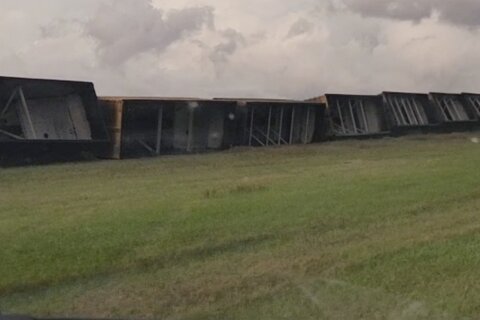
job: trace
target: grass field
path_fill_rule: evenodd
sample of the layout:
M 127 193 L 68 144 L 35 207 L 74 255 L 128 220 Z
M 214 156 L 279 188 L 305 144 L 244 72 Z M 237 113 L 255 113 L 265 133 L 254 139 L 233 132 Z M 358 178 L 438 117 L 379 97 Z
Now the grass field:
M 334 142 L 321 145 L 233 151 L 217 154 L 112 162 L 104 162 L 9 169 L 0 169 L 0 310 L 4 312 L 51 316 L 159 319 L 480 319 L 480 145 L 471 141 L 475 134 L 413 137 L 367 141 Z

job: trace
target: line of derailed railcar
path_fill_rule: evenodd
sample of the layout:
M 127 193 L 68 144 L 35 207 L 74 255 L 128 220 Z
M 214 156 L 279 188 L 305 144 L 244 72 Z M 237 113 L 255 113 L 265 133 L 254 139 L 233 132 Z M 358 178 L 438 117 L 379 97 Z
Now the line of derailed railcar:
M 239 146 L 260 147 L 317 143 L 327 140 L 338 139 L 366 138 L 405 134 L 468 131 L 480 129 L 480 94 L 418 93 L 385 92 L 379 95 L 360 95 L 328 94 L 304 101 L 271 99 L 217 99 L 142 97 L 97 97 L 93 84 L 88 82 L 0 77 L 0 164 L 22 164 L 97 158 L 118 159 L 177 154 L 209 152 Z

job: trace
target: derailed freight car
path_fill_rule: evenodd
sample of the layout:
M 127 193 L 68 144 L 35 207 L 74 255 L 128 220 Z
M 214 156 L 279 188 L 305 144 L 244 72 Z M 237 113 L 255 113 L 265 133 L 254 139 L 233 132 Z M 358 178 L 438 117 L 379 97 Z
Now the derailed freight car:
M 436 131 L 440 122 L 438 115 L 434 107 L 429 98 L 428 94 L 391 92 L 384 92 L 381 96 L 384 106 L 388 124 L 390 131 L 393 135 L 417 133 L 427 133 Z
M 237 124 L 237 132 L 235 145 L 242 146 L 267 146 L 284 145 L 307 144 L 317 142 L 324 140 L 325 130 L 325 108 L 323 104 L 316 102 L 309 102 L 290 100 L 258 99 L 237 99 L 237 110 L 236 114 Z
M 100 104 L 103 109 L 112 141 L 108 150 L 104 153 L 104 157 L 116 159 L 144 157 L 171 154 L 194 153 L 225 149 L 233 144 L 235 132 L 235 121 L 236 103 L 231 101 L 218 101 L 188 98 L 140 98 L 106 97 L 100 99 Z
M 475 111 L 475 109 L 468 105 L 468 98 L 466 98 L 460 94 L 442 93 L 430 93 L 429 96 L 436 112 L 436 116 L 440 123 L 439 127 L 439 131 L 448 132 L 473 130 L 478 127 L 478 116 Z
M 93 84 L 88 82 L 0 77 L 0 163 L 9 165 L 74 160 L 97 155 L 108 145 L 108 136 L 101 112 L 98 106 L 97 98 Z
M 324 128 L 324 109 L 322 104 L 285 100 L 207 99 L 183 98 L 140 98 L 104 97 L 100 99 L 100 104 L 103 109 L 112 141 L 108 150 L 104 153 L 104 157 L 116 159 L 156 156 L 168 154 L 199 153 L 225 149 L 236 146 L 268 146 L 290 144 L 306 144 L 321 140 Z
M 461 95 L 463 99 L 464 102 L 469 109 L 471 113 L 475 115 L 475 118 L 478 124 L 480 124 L 480 94 L 470 93 L 462 93 Z
M 327 94 L 320 97 L 311 99 L 311 101 L 316 101 L 325 104 L 328 121 L 328 129 L 325 135 L 329 138 L 365 138 L 386 136 L 390 132 L 381 98 L 377 96 L 366 95 Z

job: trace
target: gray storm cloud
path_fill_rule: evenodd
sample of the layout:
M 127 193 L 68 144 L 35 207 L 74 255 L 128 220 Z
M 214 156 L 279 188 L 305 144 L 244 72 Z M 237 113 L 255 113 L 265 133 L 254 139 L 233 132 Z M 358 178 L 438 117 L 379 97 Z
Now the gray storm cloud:
M 440 19 L 458 25 L 471 26 L 475 27 L 480 25 L 480 1 L 476 0 L 344 0 L 345 6 L 349 9 L 365 16 L 379 17 L 417 21 L 429 17 L 437 13 Z
M 310 21 L 304 18 L 300 18 L 292 25 L 288 33 L 287 38 L 289 38 L 297 36 L 308 33 L 312 31 L 314 27 L 314 24 Z
M 228 61 L 229 56 L 233 55 L 237 51 L 239 47 L 245 45 L 246 43 L 244 36 L 240 33 L 233 29 L 228 29 L 221 32 L 222 38 L 223 36 L 223 41 L 214 47 L 213 51 L 210 55 L 210 59 L 214 64 L 225 63 Z
M 94 82 L 100 95 L 192 96 L 212 97 L 216 96 L 292 98 L 304 99 L 326 93 L 378 93 L 383 90 L 427 92 L 432 91 L 480 91 L 480 62 L 479 17 L 480 0 L 300 0 L 296 1 L 264 0 L 90 0 L 75 1 L 54 0 L 1 0 L 0 43 L 0 74 L 45 78 L 80 79 Z
M 213 8 L 208 6 L 196 7 L 191 7 L 179 10 L 170 10 L 166 12 L 156 8 L 147 0 L 123 0 L 103 4 L 92 19 L 87 22 L 85 26 L 86 33 L 95 40 L 100 57 L 103 61 L 113 65 L 121 64 L 138 54 L 150 51 L 162 52 L 173 43 L 205 27 L 213 27 Z

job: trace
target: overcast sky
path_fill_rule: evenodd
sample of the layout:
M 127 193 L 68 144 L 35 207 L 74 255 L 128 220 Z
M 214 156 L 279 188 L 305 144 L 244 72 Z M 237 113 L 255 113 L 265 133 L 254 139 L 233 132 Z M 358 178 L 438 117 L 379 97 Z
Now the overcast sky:
M 326 93 L 378 93 L 384 90 L 425 92 L 430 91 L 480 91 L 480 1 L 476 0 L 151 0 L 0 0 L 0 75 L 87 80 L 94 82 L 99 95 L 132 95 L 226 97 L 308 98 Z

